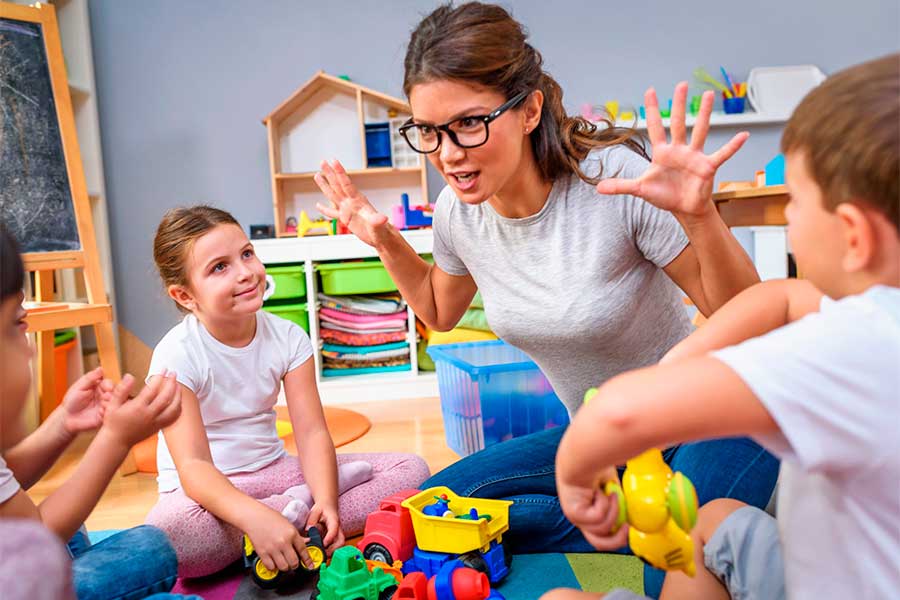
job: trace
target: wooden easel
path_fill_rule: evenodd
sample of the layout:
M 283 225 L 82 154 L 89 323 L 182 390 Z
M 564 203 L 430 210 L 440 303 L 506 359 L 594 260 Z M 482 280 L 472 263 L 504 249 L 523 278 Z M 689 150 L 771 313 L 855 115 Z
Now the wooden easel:
M 80 250 L 24 253 L 23 260 L 26 271 L 35 273 L 34 299 L 41 307 L 26 316 L 28 331 L 37 333 L 40 409 L 41 421 L 55 409 L 56 383 L 54 379 L 54 329 L 93 325 L 96 338 L 100 362 L 106 377 L 118 382 L 122 377 L 115 343 L 112 307 L 106 296 L 77 134 L 55 10 L 53 6 L 39 3 L 32 7 L 0 2 L 0 18 L 39 24 L 42 30 L 48 68 L 80 244 Z M 87 303 L 54 302 L 54 275 L 57 270 L 82 268 L 87 296 Z M 127 473 L 136 472 L 133 457 L 130 452 L 120 472 Z

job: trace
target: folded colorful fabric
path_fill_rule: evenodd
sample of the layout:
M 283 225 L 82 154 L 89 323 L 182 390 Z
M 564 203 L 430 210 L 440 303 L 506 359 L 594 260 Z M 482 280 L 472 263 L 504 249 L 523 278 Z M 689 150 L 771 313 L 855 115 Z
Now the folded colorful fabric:
M 364 314 L 391 314 L 405 309 L 406 305 L 400 296 L 396 294 L 384 296 L 330 296 L 319 292 L 318 297 L 323 307 L 339 310 L 349 313 Z
M 351 331 L 389 331 L 398 328 L 405 328 L 407 323 L 405 319 L 389 318 L 385 318 L 370 322 L 356 322 L 334 317 L 327 314 L 322 314 L 320 310 L 320 320 L 324 323 L 330 323 L 347 329 Z
M 407 371 L 411 370 L 411 363 L 407 363 L 399 365 L 382 367 L 345 368 L 347 369 L 332 369 L 324 368 L 322 372 L 322 377 L 342 377 L 358 375 L 375 374 L 380 373 L 402 371 Z
M 373 327 L 361 328 L 357 326 L 348 327 L 348 326 L 330 322 L 323 318 L 321 321 L 321 325 L 322 329 L 332 329 L 349 333 L 381 333 L 406 332 L 406 328 L 403 326 L 396 325 L 392 327 Z
M 395 350 L 409 346 L 406 342 L 397 342 L 367 346 L 356 346 L 332 344 L 328 343 L 323 345 L 323 350 L 338 353 L 359 353 L 359 354 L 380 352 L 390 350 Z
M 407 333 L 405 330 L 385 333 L 376 333 L 368 332 L 364 333 L 354 332 L 347 332 L 334 329 L 323 328 L 320 332 L 320 337 L 326 342 L 339 344 L 349 346 L 369 346 L 403 341 L 407 339 Z
M 390 319 L 397 319 L 406 320 L 407 316 L 406 310 L 382 315 L 366 315 L 350 313 L 328 308 L 320 308 L 320 315 L 327 316 L 339 320 L 355 323 L 378 323 Z
M 406 347 L 398 349 L 378 352 L 360 353 L 338 353 L 326 350 L 322 350 L 322 356 L 329 359 L 345 361 L 351 360 L 354 361 L 374 361 L 398 357 L 408 356 L 411 352 L 407 344 Z
M 377 361 L 359 360 L 350 360 L 346 361 L 327 358 L 323 359 L 323 368 L 336 369 L 357 368 L 364 367 L 395 366 L 405 364 L 409 364 L 409 358 L 396 357 Z

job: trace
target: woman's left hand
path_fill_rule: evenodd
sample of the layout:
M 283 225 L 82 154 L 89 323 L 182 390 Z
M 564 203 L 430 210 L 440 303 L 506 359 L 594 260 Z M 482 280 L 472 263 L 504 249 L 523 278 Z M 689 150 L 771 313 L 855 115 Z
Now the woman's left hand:
M 668 141 L 659 111 L 657 95 L 652 87 L 644 95 L 647 129 L 652 149 L 652 163 L 640 178 L 634 179 L 611 178 L 601 181 L 596 188 L 599 193 L 609 195 L 628 194 L 640 197 L 661 209 L 686 217 L 703 217 L 715 209 L 711 200 L 714 178 L 717 169 L 740 149 L 749 136 L 749 132 L 740 132 L 719 149 L 708 155 L 703 150 L 709 127 L 709 121 L 715 94 L 711 91 L 704 92 L 689 145 L 687 141 L 685 114 L 688 85 L 685 81 L 676 86 L 671 109 L 670 131 L 672 140 Z
M 345 537 L 340 525 L 340 521 L 337 506 L 326 505 L 316 502 L 311 509 L 307 521 L 307 527 L 314 526 L 324 526 L 323 537 L 323 543 L 326 549 L 326 554 L 331 555 L 335 549 L 339 548 L 345 544 Z

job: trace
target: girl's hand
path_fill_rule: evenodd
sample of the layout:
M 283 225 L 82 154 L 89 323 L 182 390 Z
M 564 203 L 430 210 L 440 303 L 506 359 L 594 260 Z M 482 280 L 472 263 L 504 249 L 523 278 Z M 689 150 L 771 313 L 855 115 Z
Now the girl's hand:
M 610 468 L 601 475 L 598 485 L 587 487 L 572 485 L 557 480 L 557 487 L 561 506 L 566 517 L 581 530 L 587 541 L 598 550 L 603 551 L 615 550 L 626 545 L 628 538 L 628 525 L 624 525 L 615 532 L 612 531 L 618 516 L 618 503 L 613 501 L 601 490 L 607 481 L 618 481 L 618 476 L 614 468 Z
M 365 196 L 353 184 L 340 162 L 336 160 L 331 165 L 326 161 L 321 162 L 321 171 L 315 175 L 314 180 L 329 201 L 329 205 L 317 203 L 316 207 L 323 214 L 330 218 L 336 218 L 364 243 L 374 246 L 389 233 L 388 218 L 376 210 Z
M 648 89 L 644 97 L 648 133 L 652 148 L 652 161 L 650 166 L 639 179 L 626 179 L 612 178 L 601 181 L 597 186 L 598 192 L 606 195 L 628 194 L 640 197 L 657 207 L 688 218 L 702 218 L 715 209 L 712 199 L 712 189 L 716 170 L 740 149 L 749 136 L 749 132 L 740 132 L 718 150 L 709 155 L 704 154 L 703 149 L 709 126 L 709 121 L 715 94 L 711 91 L 704 92 L 689 145 L 686 136 L 685 109 L 688 87 L 685 81 L 676 86 L 672 105 L 670 125 L 672 140 L 668 142 L 659 111 L 656 93 L 653 88 Z
M 283 515 L 259 502 L 259 509 L 254 517 L 248 521 L 253 525 L 246 533 L 249 537 L 258 555 L 265 566 L 270 570 L 291 571 L 299 568 L 301 557 L 305 564 L 312 566 L 312 561 L 305 547 L 305 542 L 294 524 L 287 520 Z
M 63 427 L 67 433 L 74 436 L 80 433 L 95 430 L 103 423 L 104 409 L 103 399 L 105 394 L 112 390 L 109 380 L 103 380 L 103 369 L 99 367 L 81 376 L 69 389 L 64 396 L 61 405 L 63 416 Z
M 175 422 L 181 412 L 181 389 L 176 379 L 176 373 L 169 373 L 152 379 L 135 398 L 129 400 L 129 394 L 134 384 L 134 377 L 127 373 L 113 390 L 106 404 L 103 427 L 129 448 L 133 445 Z
M 334 550 L 344 545 L 345 541 L 345 537 L 340 526 L 340 522 L 338 510 L 336 506 L 315 503 L 311 509 L 307 521 L 307 527 L 318 525 L 324 526 L 323 537 L 323 544 L 328 555 L 332 554 Z

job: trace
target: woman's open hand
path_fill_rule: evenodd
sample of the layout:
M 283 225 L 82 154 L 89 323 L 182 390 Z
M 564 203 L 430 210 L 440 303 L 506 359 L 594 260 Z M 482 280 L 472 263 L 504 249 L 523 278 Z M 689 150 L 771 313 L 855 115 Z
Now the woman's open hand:
M 326 161 L 321 162 L 321 171 L 315 175 L 314 180 L 329 201 L 329 205 L 317 203 L 316 208 L 327 217 L 337 219 L 362 241 L 374 247 L 389 233 L 388 218 L 376 210 L 365 196 L 355 186 L 339 161 L 335 160 L 330 164 Z
M 666 132 L 660 116 L 657 95 L 653 88 L 648 89 L 644 96 L 648 134 L 652 148 L 652 160 L 648 169 L 637 179 L 612 178 L 601 181 L 596 188 L 599 193 L 609 195 L 628 194 L 640 197 L 661 209 L 668 210 L 677 216 L 702 217 L 715 208 L 711 199 L 715 173 L 719 167 L 739 150 L 749 136 L 749 132 L 740 132 L 719 149 L 708 155 L 704 153 L 704 146 L 709 128 L 709 121 L 715 96 L 710 90 L 704 93 L 689 144 L 687 140 L 685 110 L 688 88 L 687 82 L 681 82 L 676 86 L 672 104 L 670 125 L 671 141 L 667 141 Z

